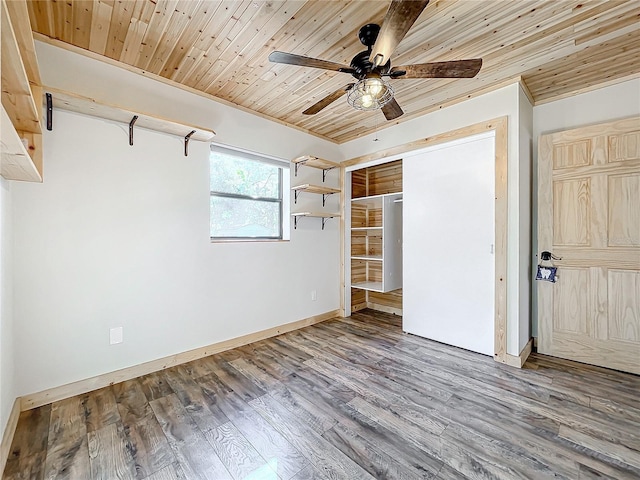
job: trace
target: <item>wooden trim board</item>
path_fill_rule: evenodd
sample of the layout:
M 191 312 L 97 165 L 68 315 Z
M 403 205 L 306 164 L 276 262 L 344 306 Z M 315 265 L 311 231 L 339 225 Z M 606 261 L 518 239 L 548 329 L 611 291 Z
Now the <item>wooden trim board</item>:
M 21 410 L 21 399 L 16 397 L 2 437 L 2 441 L 0 445 L 0 474 L 4 471 L 10 451 L 11 446 L 18 422 Z
M 505 363 L 510 366 L 517 368 L 522 368 L 530 354 L 531 354 L 534 340 L 532 337 L 527 343 L 523 349 L 518 356 L 507 354 Z
M 334 310 L 322 314 L 256 332 L 195 349 L 101 375 L 21 397 L 21 409 L 24 411 L 77 395 L 82 394 L 114 384 L 118 383 L 161 370 L 255 342 L 276 336 L 330 319 L 339 316 L 339 310 Z
M 343 170 L 347 167 L 368 163 L 376 160 L 393 159 L 412 151 L 490 131 L 495 131 L 495 271 L 495 335 L 494 346 L 495 350 L 494 359 L 502 363 L 507 363 L 507 287 L 506 283 L 507 273 L 507 228 L 508 216 L 507 177 L 508 155 L 508 117 L 504 116 L 499 118 L 490 120 L 386 149 L 375 153 L 353 158 L 342 163 Z M 346 235 L 346 226 L 341 222 L 341 241 L 344 245 Z M 345 191 L 345 175 L 342 176 L 341 190 Z M 342 280 L 346 282 L 344 265 L 341 271 Z M 343 287 L 342 296 L 346 295 Z M 345 301 L 342 297 L 341 303 Z
M 379 304 L 372 302 L 366 302 L 366 308 L 368 308 L 379 311 L 400 316 L 404 313 L 402 309 L 396 308 L 390 306 Z

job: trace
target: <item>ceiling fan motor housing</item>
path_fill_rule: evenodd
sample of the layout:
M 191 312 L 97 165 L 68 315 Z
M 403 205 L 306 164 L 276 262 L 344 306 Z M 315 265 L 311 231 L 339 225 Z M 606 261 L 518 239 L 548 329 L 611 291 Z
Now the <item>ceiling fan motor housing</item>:
M 378 36 L 380 30 L 380 26 L 376 24 L 366 24 L 360 28 L 358 36 L 361 43 L 367 47 L 367 50 L 359 53 L 352 58 L 350 65 L 354 71 L 351 75 L 360 80 L 364 78 L 369 74 L 374 72 L 380 75 L 384 75 L 388 73 L 391 66 L 390 61 L 381 66 L 377 67 L 370 61 L 371 50 Z

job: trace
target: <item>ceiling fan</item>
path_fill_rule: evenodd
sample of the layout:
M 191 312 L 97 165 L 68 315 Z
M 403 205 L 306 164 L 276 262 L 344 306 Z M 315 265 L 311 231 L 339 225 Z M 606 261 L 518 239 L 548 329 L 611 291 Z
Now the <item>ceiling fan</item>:
M 360 42 L 368 48 L 354 56 L 349 66 L 329 61 L 278 51 L 272 52 L 269 56 L 270 62 L 323 69 L 351 74 L 358 81 L 346 85 L 328 95 L 304 111 L 305 115 L 314 115 L 347 93 L 347 103 L 359 110 L 370 110 L 381 109 L 387 120 L 393 120 L 404 113 L 394 97 L 393 87 L 381 77 L 388 77 L 392 79 L 439 78 L 474 78 L 482 67 L 482 59 L 473 59 L 408 65 L 391 67 L 390 57 L 400 42 L 428 4 L 430 0 L 392 0 L 381 26 L 374 24 L 367 24 L 361 27 L 358 35 Z

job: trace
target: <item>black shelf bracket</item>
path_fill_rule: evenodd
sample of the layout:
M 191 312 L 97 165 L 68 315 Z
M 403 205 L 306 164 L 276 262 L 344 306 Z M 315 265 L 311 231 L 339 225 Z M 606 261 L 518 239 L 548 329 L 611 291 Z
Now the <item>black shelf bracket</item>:
M 46 93 L 46 127 L 48 131 L 52 131 L 52 120 L 53 110 L 52 101 L 52 97 L 51 93 Z
M 303 165 L 307 162 L 306 161 L 303 161 L 295 163 L 294 168 L 294 176 L 296 176 L 297 177 L 299 166 Z
M 300 190 L 294 190 L 294 204 L 297 204 L 297 200 L 300 192 L 298 191 Z
M 184 155 L 187 156 L 188 156 L 188 147 L 189 141 L 191 137 L 195 132 L 196 134 L 196 130 L 192 130 L 190 133 L 185 136 L 184 141 Z
M 134 115 L 132 119 L 129 124 L 129 145 L 132 146 L 133 146 L 133 127 L 138 118 L 138 115 Z
M 331 196 L 331 193 L 323 193 L 322 196 L 323 201 L 322 202 L 323 207 L 325 207 L 326 199 L 330 194 Z
M 329 168 L 323 169 L 323 183 L 325 182 L 326 178 L 326 176 L 327 172 L 335 168 L 336 167 L 331 167 Z
M 297 229 L 298 217 L 296 216 L 294 216 L 294 230 Z

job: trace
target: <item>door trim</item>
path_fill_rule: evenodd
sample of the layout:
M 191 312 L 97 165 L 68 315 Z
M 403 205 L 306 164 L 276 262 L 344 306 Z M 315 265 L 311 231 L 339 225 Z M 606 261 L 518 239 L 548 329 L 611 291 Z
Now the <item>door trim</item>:
M 494 341 L 494 359 L 501 363 L 507 363 L 507 242 L 508 207 L 507 186 L 508 140 L 508 116 L 503 117 L 479 123 L 412 142 L 400 145 L 371 154 L 358 157 L 342 162 L 341 167 L 341 191 L 345 193 L 345 179 L 351 177 L 344 174 L 345 168 L 378 160 L 395 159 L 400 155 L 427 147 L 491 131 L 495 131 L 495 287 L 494 322 L 495 326 Z M 344 307 L 347 281 L 345 277 L 345 244 L 346 226 L 342 220 L 341 225 L 341 299 L 341 316 L 349 316 Z M 345 218 L 345 211 L 349 203 L 345 197 L 341 207 L 341 219 Z

